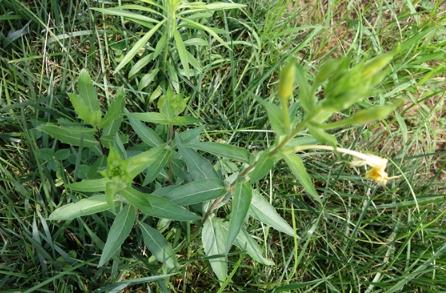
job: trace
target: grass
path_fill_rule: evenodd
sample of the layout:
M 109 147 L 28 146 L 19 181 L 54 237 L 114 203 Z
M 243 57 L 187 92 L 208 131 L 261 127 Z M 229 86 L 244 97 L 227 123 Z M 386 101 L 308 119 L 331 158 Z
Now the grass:
M 243 11 L 220 13 L 212 20 L 213 25 L 225 28 L 227 40 L 232 40 L 232 52 L 220 47 L 212 48 L 221 56 L 212 56 L 207 52 L 200 52 L 200 60 L 209 60 L 203 72 L 193 80 L 182 80 L 182 91 L 191 98 L 187 109 L 209 127 L 205 139 L 227 141 L 256 151 L 263 148 L 273 140 L 263 109 L 255 102 L 254 97 L 271 97 L 276 85 L 278 70 L 287 56 L 293 55 L 312 72 L 330 56 L 349 56 L 353 63 L 392 49 L 401 42 L 403 50 L 392 64 L 391 75 L 382 83 L 381 94 L 364 101 L 361 108 L 403 96 L 410 101 L 386 121 L 343 130 L 336 134 L 341 146 L 377 153 L 390 159 L 389 173 L 396 178 L 383 188 L 367 181 L 349 167 L 346 159 L 322 153 L 305 154 L 305 162 L 324 201 L 322 209 L 312 204 L 283 165 L 279 165 L 257 186 L 296 230 L 300 239 L 294 239 L 254 222 L 249 227 L 275 265 L 270 267 L 260 265 L 237 253 L 230 255 L 231 279 L 220 292 L 325 292 L 446 292 L 446 172 L 446 99 L 444 95 L 446 56 L 445 5 L 440 1 L 313 1 L 309 4 L 298 1 L 239 1 L 248 5 Z M 79 161 L 77 170 L 66 170 L 58 160 L 52 159 L 53 142 L 41 138 L 34 128 L 36 122 L 75 117 L 65 93 L 71 92 L 79 70 L 85 66 L 96 79 L 104 104 L 119 85 L 124 85 L 128 93 L 127 108 L 143 110 L 154 108 L 155 104 L 147 101 L 151 93 L 138 91 L 134 81 L 120 74 L 111 74 L 123 49 L 133 43 L 135 27 L 113 17 L 105 17 L 88 9 L 100 5 L 91 1 L 35 1 L 0 0 L 0 31 L 4 37 L 0 47 L 0 240 L 0 288 L 5 291 L 44 292 L 88 292 L 120 281 L 156 275 L 157 267 L 144 248 L 141 235 L 132 232 L 121 253 L 109 266 L 97 268 L 100 252 L 112 221 L 107 215 L 100 214 L 69 222 L 53 223 L 45 219 L 61 203 L 78 197 L 63 190 L 62 182 L 80 176 L 83 163 Z M 183 266 L 181 273 L 171 278 L 173 292 L 216 292 L 220 286 L 204 257 L 199 236 L 193 227 L 174 226 L 163 234 L 173 245 Z M 21 29 L 29 23 L 29 31 L 7 44 L 7 33 Z M 143 283 L 130 286 L 132 291 L 154 289 L 154 283 Z M 50 156 L 44 157 L 38 149 L 46 149 Z

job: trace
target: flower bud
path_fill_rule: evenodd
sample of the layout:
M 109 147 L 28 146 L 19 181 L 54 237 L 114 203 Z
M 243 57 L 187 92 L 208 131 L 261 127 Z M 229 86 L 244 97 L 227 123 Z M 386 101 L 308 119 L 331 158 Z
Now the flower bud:
M 278 95 L 282 102 L 286 102 L 287 104 L 288 99 L 293 93 L 295 77 L 295 65 L 293 61 L 290 61 L 284 68 L 281 72 L 280 76 L 279 87 Z

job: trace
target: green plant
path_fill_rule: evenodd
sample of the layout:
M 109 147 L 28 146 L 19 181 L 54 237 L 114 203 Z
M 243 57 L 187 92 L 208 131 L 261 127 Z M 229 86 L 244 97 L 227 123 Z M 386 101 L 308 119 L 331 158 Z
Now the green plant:
M 315 204 L 322 205 L 324 201 L 317 192 L 298 152 L 309 150 L 325 150 L 348 154 L 361 161 L 354 165 L 370 165 L 367 177 L 380 183 L 385 183 L 388 179 L 385 169 L 387 161 L 379 157 L 337 147 L 336 138 L 326 130 L 360 124 L 384 118 L 394 110 L 400 101 L 359 111 L 349 117 L 338 121 L 328 122 L 331 116 L 358 103 L 370 94 L 386 74 L 385 68 L 392 59 L 393 53 L 387 53 L 349 69 L 346 59 L 331 60 L 321 67 L 312 84 L 307 81 L 305 70 L 291 61 L 284 68 L 281 74 L 278 91 L 279 105 L 259 98 L 258 102 L 264 106 L 276 136 L 274 145 L 263 151 L 252 154 L 246 149 L 227 144 L 200 141 L 199 137 L 204 127 L 184 128 L 199 122 L 194 117 L 180 114 L 185 110 L 187 100 L 169 89 L 158 101 L 159 112 L 131 113 L 124 108 L 124 90 L 119 90 L 104 116 L 92 81 L 86 71 L 81 71 L 77 84 L 77 93 L 68 95 L 78 117 L 91 127 L 65 122 L 61 125 L 47 123 L 39 125 L 38 129 L 63 143 L 86 148 L 92 162 L 86 179 L 76 182 L 65 182 L 66 192 L 94 195 L 57 208 L 50 216 L 50 220 L 71 220 L 79 217 L 107 211 L 114 213 L 115 217 L 102 252 L 99 267 L 119 254 L 120 248 L 136 223 L 148 249 L 161 264 L 163 272 L 176 272 L 180 265 L 173 248 L 156 227 L 165 227 L 180 221 L 196 223 L 192 231 L 201 234 L 204 251 L 219 281 L 224 282 L 228 277 L 227 255 L 233 245 L 244 251 L 254 260 L 265 265 L 273 265 L 272 261 L 263 256 L 257 241 L 246 231 L 245 222 L 252 217 L 281 232 L 296 237 L 293 229 L 255 187 L 256 183 L 268 173 L 280 160 L 284 160 Z M 233 161 L 240 167 L 240 171 L 216 170 L 210 161 L 198 152 L 204 152 Z M 122 121 L 128 122 L 142 143 L 125 146 L 128 140 L 120 130 Z M 295 79 L 299 86 L 299 99 L 292 101 Z M 230 213 L 217 214 L 217 210 L 225 207 L 231 202 Z M 300 137 L 307 129 L 314 138 L 310 140 Z M 306 113 L 303 119 L 299 119 L 296 111 L 302 107 Z M 324 98 L 318 100 L 316 93 L 323 87 Z M 158 125 L 155 131 L 142 122 Z M 315 140 L 330 145 L 316 145 Z
M 245 6 L 239 4 L 218 2 L 207 4 L 203 2 L 190 2 L 179 0 L 164 0 L 160 2 L 139 0 L 135 2 L 141 4 L 126 4 L 110 8 L 94 8 L 94 10 L 107 14 L 121 17 L 149 29 L 130 49 L 121 60 L 115 69 L 115 73 L 121 70 L 143 51 L 143 55 L 131 68 L 128 73 L 129 78 L 137 76 L 146 67 L 151 66 L 151 70 L 140 77 L 138 88 L 142 90 L 155 80 L 160 73 L 165 76 L 158 81 L 168 80 L 170 85 L 179 93 L 179 74 L 188 78 L 203 70 L 199 60 L 195 57 L 200 47 L 211 48 L 210 42 L 204 39 L 203 32 L 209 35 L 222 46 L 230 50 L 229 46 L 220 35 L 225 32 L 220 29 L 214 28 L 202 22 L 212 17 L 214 12 L 230 9 L 239 9 Z M 181 64 L 182 68 L 174 65 Z

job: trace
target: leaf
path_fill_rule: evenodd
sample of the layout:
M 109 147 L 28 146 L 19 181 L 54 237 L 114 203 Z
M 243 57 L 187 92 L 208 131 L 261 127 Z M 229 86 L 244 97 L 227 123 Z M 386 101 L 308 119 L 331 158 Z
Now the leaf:
M 131 179 L 135 177 L 142 172 L 147 168 L 151 167 L 151 165 L 156 164 L 156 162 L 160 157 L 164 155 L 164 153 L 169 151 L 165 145 L 160 145 L 149 150 L 129 158 L 126 160 L 127 166 L 127 171 Z
M 235 240 L 234 244 L 240 249 L 245 252 L 254 260 L 262 264 L 267 265 L 274 265 L 273 261 L 269 259 L 264 257 L 262 253 L 262 249 L 260 247 L 250 234 L 243 228 L 242 228 L 238 234 Z M 226 221 L 223 225 L 226 232 L 228 232 L 228 225 Z
M 81 98 L 77 95 L 73 93 L 68 94 L 68 95 L 74 109 L 78 117 L 86 123 L 92 125 L 92 126 L 96 126 L 98 125 L 100 120 L 101 120 L 101 111 L 91 111 Z
M 198 220 L 199 217 L 185 208 L 177 205 L 170 200 L 166 198 L 141 192 L 131 187 L 124 189 L 118 193 L 126 199 L 129 203 L 142 211 L 145 215 L 161 218 L 163 218 L 181 221 L 191 221 Z
M 106 178 L 102 178 L 100 179 L 88 179 L 66 185 L 66 187 L 73 191 L 84 192 L 101 192 L 105 191 L 105 188 L 107 180 Z
M 112 293 L 116 293 L 123 292 L 123 290 L 129 286 L 131 286 L 145 283 L 150 282 L 152 282 L 169 278 L 171 276 L 175 275 L 174 273 L 172 274 L 168 274 L 158 275 L 140 278 L 134 279 L 130 279 L 123 281 L 112 283 L 100 288 L 95 291 L 98 293 L 103 292 Z
M 130 62 L 139 51 L 142 47 L 143 48 L 153 35 L 160 27 L 164 22 L 166 20 L 162 20 L 164 21 L 161 21 L 145 34 L 142 38 L 138 40 L 135 44 L 123 58 L 114 71 L 115 73 L 122 69 L 126 64 Z
M 275 104 L 266 101 L 260 98 L 256 98 L 256 99 L 265 109 L 267 111 L 268 119 L 270 123 L 272 128 L 277 135 L 283 135 L 288 134 L 289 130 L 286 126 L 282 110 L 281 111 L 280 107 Z
M 328 144 L 334 147 L 336 147 L 337 143 L 337 140 L 335 136 L 328 133 L 324 130 L 318 127 L 314 126 L 308 125 L 308 129 L 311 135 L 321 143 L 326 144 Z
M 271 170 L 275 163 L 275 158 L 272 156 L 267 152 L 264 152 L 260 153 L 254 168 L 248 175 L 251 183 L 254 183 L 258 181 L 268 174 L 269 171 Z
M 100 267 L 110 260 L 119 250 L 121 246 L 125 240 L 128 236 L 135 222 L 136 218 L 136 212 L 135 208 L 129 205 L 124 206 L 116 217 L 109 231 L 105 245 L 98 266 Z
M 316 100 L 313 91 L 308 81 L 305 70 L 300 64 L 296 65 L 296 81 L 299 86 L 299 99 L 301 103 L 302 108 L 304 109 L 306 113 L 310 113 L 314 108 L 316 104 Z
M 101 127 L 103 128 L 102 133 L 102 138 L 105 139 L 112 140 L 112 139 L 118 131 L 121 124 L 123 118 L 123 114 L 125 103 L 125 93 L 123 88 L 120 88 L 117 93 L 115 98 L 111 104 L 104 118 L 101 122 Z
M 166 194 L 159 194 L 165 196 L 177 204 L 182 205 L 190 205 L 206 201 L 212 199 L 216 198 L 225 194 L 226 190 L 222 183 L 220 179 L 204 179 L 206 180 L 195 181 L 185 184 L 168 191 Z
M 213 142 L 201 142 L 195 141 L 197 142 L 190 142 L 187 146 L 197 150 L 199 150 L 213 154 L 217 156 L 225 157 L 231 159 L 248 163 L 251 161 L 251 155 L 246 149 L 228 144 L 217 143 Z
M 290 153 L 283 153 L 282 156 L 285 161 L 289 167 L 291 171 L 296 178 L 304 188 L 305 190 L 316 202 L 321 203 L 321 200 L 316 190 L 315 189 L 313 184 L 304 164 L 298 155 Z
M 148 73 L 143 75 L 138 84 L 138 90 L 141 91 L 151 84 L 156 77 L 159 71 L 159 69 L 157 68 L 155 68 Z
M 222 45 L 228 49 L 231 50 L 231 49 L 223 39 L 215 32 L 213 28 L 206 26 L 187 18 L 181 18 L 186 24 L 188 26 L 192 28 L 193 28 L 205 31 L 211 35 L 213 37 Z
M 173 270 L 177 265 L 177 260 L 174 251 L 170 245 L 159 231 L 146 224 L 142 223 L 140 225 L 140 229 L 142 233 L 144 242 L 146 246 L 155 257 L 157 260 L 166 265 L 167 268 Z
M 143 15 L 127 11 L 127 10 L 119 8 L 120 7 L 114 7 L 112 8 L 91 8 L 91 9 L 105 14 L 117 16 L 121 16 L 130 20 L 146 23 L 146 26 L 149 22 L 150 24 L 155 23 L 159 23 L 157 20 Z
M 93 128 L 75 127 L 69 127 L 59 126 L 52 123 L 46 123 L 38 126 L 37 129 L 64 143 L 73 145 L 78 146 L 83 146 L 91 149 L 97 151 L 95 152 L 101 153 L 99 147 L 99 143 L 94 137 L 95 131 Z
M 94 195 L 88 198 L 82 199 L 77 202 L 68 204 L 58 208 L 51 213 L 48 220 L 71 220 L 79 217 L 93 214 L 108 210 L 112 207 L 106 202 L 105 195 Z
M 185 73 L 185 76 L 189 77 L 191 73 L 190 72 L 188 55 L 189 53 L 185 47 L 184 43 L 181 37 L 181 36 L 177 30 L 175 30 L 174 33 L 174 39 L 176 44 L 176 48 L 178 52 L 179 57 Z
M 166 149 L 166 151 L 160 155 L 154 163 L 150 165 L 150 167 L 146 169 L 144 181 L 143 182 L 143 186 L 144 186 L 150 183 L 156 179 L 167 164 L 171 157 L 172 151 L 168 149 Z
M 152 54 L 148 54 L 139 60 L 133 65 L 128 74 L 128 78 L 130 79 L 140 72 L 149 62 L 153 60 L 153 56 Z
M 179 116 L 171 118 L 170 119 L 163 114 L 158 112 L 146 112 L 142 113 L 129 113 L 128 116 L 134 119 L 138 120 L 152 123 L 156 124 L 169 125 L 185 125 L 194 124 L 198 122 L 199 121 L 195 118 L 190 116 Z
M 138 120 L 134 119 L 129 115 L 127 115 L 131 126 L 140 139 L 145 143 L 150 146 L 155 147 L 153 146 L 158 146 L 164 143 L 163 141 L 156 132 L 152 129 L 148 127 L 143 123 Z
M 77 84 L 77 88 L 79 95 L 80 99 L 87 105 L 88 109 L 92 112 L 100 111 L 100 106 L 95 87 L 94 88 L 93 82 L 87 70 L 86 69 L 82 69 L 79 75 L 78 81 Z
M 246 182 L 238 182 L 235 187 L 235 190 L 233 194 L 232 206 L 229 223 L 229 230 L 227 239 L 226 243 L 227 251 L 228 253 L 233 243 L 240 231 L 249 209 L 251 203 L 252 195 L 252 190 L 250 184 Z
M 210 257 L 209 260 L 212 269 L 216 275 L 219 281 L 222 282 L 226 279 L 228 271 L 228 265 L 226 255 L 226 248 L 225 244 L 226 242 L 227 234 L 223 226 L 222 220 L 217 218 L 212 215 L 204 222 L 202 230 L 202 240 L 204 249 L 206 256 Z M 219 257 L 215 256 L 222 255 Z
M 198 153 L 191 149 L 186 147 L 181 144 L 181 138 L 177 135 L 175 139 L 176 140 L 179 152 L 187 166 L 188 170 L 190 174 L 194 180 L 213 179 L 219 179 L 217 174 L 208 160 L 199 155 Z
M 294 236 L 294 231 L 292 227 L 279 215 L 274 207 L 267 201 L 255 190 L 253 190 L 253 195 L 251 203 L 250 211 L 250 215 L 254 217 L 265 224 L 270 226 L 278 231 L 282 232 L 291 236 Z

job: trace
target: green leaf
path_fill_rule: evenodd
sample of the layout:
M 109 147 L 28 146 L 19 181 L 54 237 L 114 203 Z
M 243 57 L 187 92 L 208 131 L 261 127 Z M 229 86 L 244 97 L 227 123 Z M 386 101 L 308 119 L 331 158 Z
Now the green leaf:
M 149 62 L 153 60 L 153 56 L 152 54 L 148 54 L 139 60 L 133 65 L 128 74 L 128 78 L 130 79 L 140 72 Z
M 70 100 L 76 113 L 80 119 L 89 124 L 93 126 L 97 126 L 98 125 L 102 115 L 101 111 L 91 111 L 81 98 L 77 95 L 73 93 L 69 93 L 71 94 L 68 94 Z
M 251 183 L 254 183 L 258 181 L 268 174 L 269 171 L 271 170 L 275 163 L 275 157 L 271 156 L 268 152 L 264 152 L 260 153 L 254 168 L 248 175 Z
M 181 37 L 181 36 L 177 30 L 175 30 L 174 33 L 174 39 L 176 44 L 176 48 L 178 52 L 179 57 L 185 73 L 185 76 L 189 77 L 190 76 L 190 72 L 188 56 L 188 52 Z
M 110 260 L 119 250 L 121 246 L 130 233 L 136 219 L 136 212 L 135 208 L 129 205 L 124 206 L 116 217 L 109 231 L 105 245 L 98 266 L 100 267 Z
M 194 180 L 213 179 L 219 179 L 219 177 L 208 160 L 207 160 L 193 150 L 189 148 L 182 145 L 180 137 L 176 136 L 175 140 L 176 140 L 179 152 L 183 160 L 186 164 L 189 172 Z
M 187 146 L 197 150 L 199 150 L 213 154 L 217 156 L 225 157 L 231 159 L 248 163 L 251 161 L 251 155 L 246 149 L 228 144 L 217 143 L 213 142 L 201 142 L 195 141 L 197 142 L 192 142 L 187 144 Z
M 226 190 L 222 183 L 220 179 L 204 179 L 206 180 L 195 181 L 182 185 L 166 192 L 166 194 L 159 194 L 165 196 L 177 204 L 182 205 L 190 205 L 206 201 L 212 199 L 216 198 L 225 194 Z
M 125 103 L 125 93 L 123 88 L 120 88 L 117 93 L 115 98 L 111 104 L 105 116 L 101 123 L 101 128 L 103 128 L 102 133 L 102 139 L 106 139 L 111 141 L 112 139 L 118 131 L 121 124 L 123 118 L 123 114 Z
M 161 218 L 163 218 L 181 221 L 191 221 L 198 220 L 199 217 L 185 208 L 177 205 L 170 200 L 166 198 L 141 192 L 131 187 L 119 192 L 119 194 L 128 202 L 132 205 L 141 210 L 145 215 Z
M 73 191 L 84 192 L 104 192 L 107 180 L 106 178 L 102 178 L 100 179 L 88 179 L 66 185 L 66 187 Z
M 328 133 L 324 130 L 316 126 L 307 125 L 308 129 L 311 135 L 321 143 L 326 144 L 328 144 L 334 147 L 336 147 L 337 143 L 337 140 L 335 136 Z
M 267 111 L 268 119 L 270 123 L 272 128 L 277 135 L 283 135 L 288 134 L 289 130 L 286 126 L 286 121 L 285 121 L 283 113 L 280 107 L 275 104 L 266 101 L 260 98 L 256 98 L 256 99 L 265 109 Z
M 138 40 L 135 44 L 124 57 L 114 71 L 115 73 L 122 69 L 126 64 L 130 62 L 139 51 L 142 47 L 143 48 L 153 35 L 153 34 L 157 32 L 157 31 L 164 22 L 166 20 L 162 20 L 164 21 L 161 21 L 145 34 L 142 38 Z M 99 11 L 101 10 L 95 9 Z
M 181 18 L 186 24 L 189 27 L 197 29 L 202 30 L 208 33 L 213 37 L 222 45 L 228 49 L 231 50 L 231 49 L 223 39 L 215 32 L 213 28 L 206 26 L 187 18 Z
M 87 70 L 84 69 L 80 72 L 77 84 L 77 88 L 80 100 L 84 102 L 88 109 L 92 113 L 97 113 L 97 112 L 101 113 L 100 106 L 95 87 L 94 88 L 93 82 Z M 98 121 L 93 121 L 96 123 L 100 123 L 99 119 Z M 101 114 L 98 116 L 100 120 L 100 118 Z
M 306 74 L 306 70 L 300 65 L 296 65 L 296 82 L 298 83 L 299 87 L 299 99 L 301 103 L 302 108 L 304 109 L 306 113 L 311 113 L 313 110 L 315 106 L 317 101 L 316 100 L 313 90 L 308 82 L 308 80 Z
M 142 113 L 129 113 L 128 116 L 134 119 L 138 120 L 152 123 L 156 124 L 169 125 L 185 125 L 194 124 L 198 122 L 199 121 L 195 118 L 190 116 L 179 116 L 171 118 L 170 119 L 163 114 L 158 112 L 146 112 Z
M 285 161 L 289 167 L 291 171 L 296 178 L 304 188 L 305 190 L 316 202 L 321 203 L 321 200 L 316 190 L 315 189 L 313 184 L 304 164 L 298 155 L 290 153 L 283 153 L 282 156 Z
M 130 178 L 134 178 L 140 173 L 144 171 L 145 169 L 150 167 L 155 164 L 159 157 L 163 156 L 168 150 L 165 145 L 160 145 L 149 150 L 141 153 L 130 158 L 126 160 L 127 166 L 127 171 L 130 177 Z
M 148 127 L 143 123 L 138 120 L 134 119 L 129 115 L 127 115 L 131 126 L 140 139 L 149 146 L 158 146 L 164 143 L 163 141 L 156 132 L 152 129 Z
M 148 73 L 143 75 L 138 84 L 138 90 L 141 91 L 143 90 L 153 82 L 157 75 L 160 69 L 156 68 L 154 69 L 153 69 Z
M 265 224 L 270 226 L 278 231 L 282 232 L 291 236 L 294 236 L 294 231 L 292 227 L 279 215 L 274 207 L 267 201 L 255 190 L 253 190 L 253 195 L 251 203 L 250 211 L 250 215 L 257 219 Z
M 250 234 L 246 230 L 242 228 L 238 234 L 235 240 L 234 244 L 240 249 L 244 251 L 254 260 L 262 264 L 267 265 L 274 265 L 273 261 L 269 259 L 264 257 L 262 253 L 262 249 L 260 247 Z M 228 226 L 230 225 L 226 222 L 222 225 L 227 233 L 229 231 Z
M 222 282 L 226 279 L 228 271 L 228 265 L 226 255 L 226 247 L 225 245 L 227 237 L 227 233 L 223 226 L 223 222 L 219 219 L 212 215 L 204 222 L 202 230 L 202 240 L 205 253 L 209 258 L 209 261 L 212 269 L 216 275 L 219 281 Z
M 93 128 L 75 127 L 69 127 L 59 126 L 52 123 L 46 123 L 38 126 L 37 129 L 64 143 L 73 145 L 78 146 L 83 146 L 91 149 L 101 154 L 98 141 L 94 138 L 95 131 Z
M 233 194 L 232 207 L 230 216 L 228 232 L 228 236 L 226 242 L 227 251 L 228 253 L 234 241 L 239 233 L 247 214 L 250 207 L 252 196 L 252 190 L 250 184 L 246 182 L 238 182 L 235 187 L 235 190 Z
M 177 266 L 177 262 L 175 254 L 172 248 L 159 231 L 146 224 L 142 223 L 140 225 L 140 229 L 142 233 L 144 242 L 146 246 L 155 257 L 157 260 L 166 265 L 167 268 L 172 270 Z
M 165 149 L 165 152 L 162 153 L 153 164 L 150 165 L 150 168 L 147 168 L 145 173 L 145 177 L 143 182 L 143 186 L 147 185 L 153 181 L 158 177 L 160 173 L 167 164 L 171 157 L 172 153 L 173 152 L 169 149 Z
M 93 196 L 86 198 L 74 203 L 67 204 L 57 209 L 50 214 L 49 220 L 71 220 L 79 217 L 93 214 L 108 210 L 112 207 L 106 202 L 105 195 L 93 195 Z
M 114 8 L 91 8 L 91 9 L 105 14 L 117 16 L 121 16 L 130 20 L 134 21 L 138 23 L 145 23 L 145 27 L 149 24 L 156 23 L 160 23 L 155 19 L 139 14 L 127 11 L 127 10 L 116 7 L 112 7 Z

